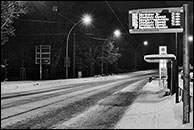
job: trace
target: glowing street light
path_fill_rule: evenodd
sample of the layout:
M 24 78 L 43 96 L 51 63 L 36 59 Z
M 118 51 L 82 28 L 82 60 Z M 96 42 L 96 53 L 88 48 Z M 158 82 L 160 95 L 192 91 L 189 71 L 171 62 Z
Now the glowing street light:
M 118 29 L 114 31 L 114 36 L 118 38 L 118 36 L 119 38 L 121 34 L 120 29 L 119 31 Z
M 86 26 L 91 24 L 93 20 L 92 19 L 91 15 L 87 14 L 84 14 L 81 19 L 82 20 L 80 20 L 72 26 L 72 27 L 69 32 L 67 36 L 66 47 L 66 60 L 65 58 L 66 62 L 65 60 L 66 64 L 65 66 L 66 68 L 66 78 L 68 78 L 68 64 L 67 66 L 68 58 L 68 43 L 70 35 L 72 31 L 78 24 L 82 23 L 83 25 L 87 25 Z
M 148 45 L 148 41 L 144 41 L 143 43 L 146 47 Z
M 193 40 L 193 36 L 189 36 L 188 39 L 191 43 Z
M 137 55 L 138 45 L 135 50 L 135 71 L 137 68 L 137 57 L 138 59 Z M 148 45 L 148 41 L 144 41 L 143 43 L 145 47 L 146 46 Z
M 92 22 L 93 21 L 91 15 L 87 14 L 84 14 L 81 19 L 82 24 L 86 25 L 90 25 Z

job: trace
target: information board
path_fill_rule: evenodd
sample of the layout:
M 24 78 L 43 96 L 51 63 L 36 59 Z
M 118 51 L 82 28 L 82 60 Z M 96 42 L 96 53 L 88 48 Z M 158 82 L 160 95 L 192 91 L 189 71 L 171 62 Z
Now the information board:
M 66 67 L 70 67 L 70 57 L 66 58 L 68 59 L 64 58 L 64 66 Z
M 37 45 L 36 48 L 36 53 L 35 62 L 36 64 L 40 64 L 40 58 L 42 60 L 42 64 L 50 64 L 50 60 L 51 46 L 49 45 Z
M 183 32 L 183 8 L 181 7 L 179 8 L 159 8 L 147 9 L 129 10 L 129 32 L 132 33 L 168 33 Z

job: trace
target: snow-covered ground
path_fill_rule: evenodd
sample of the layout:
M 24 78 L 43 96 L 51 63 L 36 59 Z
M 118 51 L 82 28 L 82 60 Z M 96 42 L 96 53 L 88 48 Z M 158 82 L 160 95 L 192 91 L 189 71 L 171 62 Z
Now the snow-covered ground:
M 91 77 L 85 78 L 67 79 L 52 80 L 38 81 L 9 81 L 1 82 L 1 94 L 13 93 L 20 92 L 35 90 L 40 89 L 50 88 L 54 86 L 58 86 L 71 84 L 75 84 L 84 83 L 105 81 L 112 80 L 116 80 L 125 78 L 129 78 L 131 77 L 127 74 L 120 74 L 122 75 L 117 75 L 101 76 Z M 146 71 L 143 71 L 133 72 L 135 76 L 136 75 L 141 75 L 142 73 L 152 73 L 156 71 L 154 70 L 150 70 Z
M 150 83 L 148 83 L 143 87 L 142 92 L 147 92 L 151 93 L 138 97 L 134 102 L 127 110 L 124 115 L 115 127 L 115 128 L 124 129 L 193 129 L 193 109 L 190 115 L 190 122 L 191 123 L 183 124 L 183 102 L 177 103 L 175 103 L 175 95 L 171 96 L 167 96 L 163 97 L 163 96 L 165 92 L 163 88 L 159 86 L 158 80 L 154 80 Z M 191 93 L 193 93 L 193 83 L 191 83 L 190 86 Z M 180 78 L 179 83 L 179 85 L 182 85 L 182 81 Z
M 183 103 L 181 102 L 176 104 L 175 101 L 175 95 L 171 96 L 167 96 L 163 97 L 164 92 L 163 88 L 159 87 L 158 82 L 157 80 L 153 80 L 152 82 L 148 83 L 143 87 L 142 92 L 145 92 L 145 95 L 140 95 L 134 102 L 126 111 L 123 116 L 120 120 L 115 127 L 116 129 L 119 128 L 135 129 L 139 128 L 148 129 L 163 129 L 161 128 L 168 129 L 166 128 L 175 129 L 193 129 L 193 109 L 190 115 L 190 123 L 186 124 L 183 125 L 182 121 L 183 117 Z M 130 77 L 126 74 L 121 74 L 123 75 L 117 75 L 101 77 L 82 78 L 78 79 L 57 80 L 47 81 L 36 81 L 14 82 L 2 82 L 1 85 L 1 94 L 5 94 L 17 92 L 34 90 L 48 88 L 54 86 L 52 85 L 58 86 L 63 85 L 93 82 L 100 81 L 114 80 L 119 79 L 128 78 Z M 193 93 L 193 83 L 191 83 L 190 86 L 191 93 Z M 182 81 L 180 78 L 179 83 L 180 88 L 182 85 Z M 143 72 L 141 72 L 136 72 L 133 74 L 139 74 Z M 152 71 L 145 71 L 145 73 L 149 73 Z

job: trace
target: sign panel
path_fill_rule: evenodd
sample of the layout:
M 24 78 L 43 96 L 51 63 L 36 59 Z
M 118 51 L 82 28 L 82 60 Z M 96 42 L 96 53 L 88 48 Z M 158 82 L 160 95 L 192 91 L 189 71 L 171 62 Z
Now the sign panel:
M 49 45 L 37 45 L 36 48 L 36 55 L 35 60 L 36 64 L 40 64 L 40 60 L 41 58 L 42 64 L 50 64 L 50 60 L 51 46 Z
M 177 8 L 160 8 L 146 9 L 130 10 L 129 13 L 129 32 L 132 33 L 168 33 L 183 32 L 183 18 L 184 20 L 183 13 L 183 8 L 181 7 Z
M 163 78 L 167 78 L 167 60 L 166 59 L 163 59 L 159 60 L 159 74 L 160 82 Z M 159 46 L 159 55 L 164 56 L 162 55 L 167 55 L 167 47 L 165 46 Z
M 64 66 L 66 67 L 70 67 L 70 57 L 66 58 L 68 59 L 64 58 Z

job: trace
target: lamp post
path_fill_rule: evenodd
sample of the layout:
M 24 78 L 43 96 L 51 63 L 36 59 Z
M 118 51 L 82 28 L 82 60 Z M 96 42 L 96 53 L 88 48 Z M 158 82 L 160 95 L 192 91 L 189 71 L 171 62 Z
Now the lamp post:
M 193 41 L 193 36 L 191 34 L 188 38 L 188 41 L 191 42 Z
M 116 37 L 117 38 L 120 37 L 121 33 L 120 30 L 116 29 L 111 35 L 110 37 L 106 38 L 104 42 L 103 41 L 102 50 L 102 56 L 101 69 L 101 74 L 103 74 L 103 66 L 104 62 L 103 58 L 104 54 L 103 51 L 104 53 L 104 45 L 106 41 L 113 40 L 114 41 Z M 114 39 L 112 39 L 113 37 Z
M 135 50 L 135 71 L 137 68 L 137 55 L 138 45 Z M 144 41 L 143 43 L 145 47 L 146 46 L 148 45 L 148 41 Z
M 67 37 L 66 46 L 66 60 L 65 58 L 66 62 L 66 66 L 65 64 L 66 70 L 66 80 L 68 77 L 68 68 L 67 64 L 68 58 L 68 43 L 70 35 L 72 31 L 77 25 L 81 23 L 87 25 L 91 24 L 92 20 L 92 17 L 90 15 L 86 14 L 84 14 L 81 19 L 81 20 L 76 23 L 73 25 L 68 33 Z

